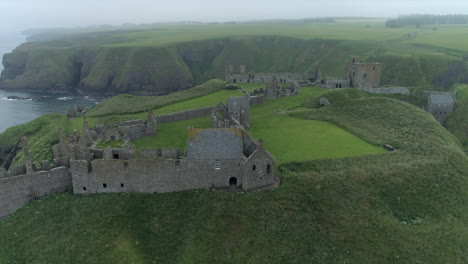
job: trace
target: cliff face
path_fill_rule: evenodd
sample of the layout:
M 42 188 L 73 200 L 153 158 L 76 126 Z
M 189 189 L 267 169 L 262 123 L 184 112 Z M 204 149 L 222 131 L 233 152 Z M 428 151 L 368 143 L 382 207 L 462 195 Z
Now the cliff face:
M 88 94 L 118 94 L 122 93 L 145 94 L 165 94 L 189 88 L 213 78 L 223 78 L 225 65 L 232 64 L 236 65 L 245 64 L 249 72 L 289 72 L 310 73 L 318 66 L 325 75 L 340 76 L 344 75 L 344 63 L 350 55 L 375 56 L 377 60 L 384 63 L 382 84 L 387 85 L 418 86 L 434 86 L 433 76 L 446 76 L 450 62 L 459 60 L 458 58 L 444 55 L 389 55 L 384 44 L 377 42 L 326 40 L 305 40 L 292 38 L 256 36 L 257 37 L 236 37 L 213 40 L 206 40 L 175 44 L 165 47 L 148 47 L 144 46 L 126 47 L 98 46 L 59 46 L 57 42 L 25 43 L 12 52 L 3 57 L 4 70 L 0 79 L 0 89 L 14 90 L 60 92 L 78 92 Z M 460 77 L 447 75 L 453 80 Z

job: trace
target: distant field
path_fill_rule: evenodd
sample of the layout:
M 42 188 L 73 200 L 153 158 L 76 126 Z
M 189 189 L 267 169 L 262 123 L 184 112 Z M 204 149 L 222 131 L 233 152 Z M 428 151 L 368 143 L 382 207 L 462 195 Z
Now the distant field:
M 447 48 L 460 50 L 464 51 L 468 51 L 468 25 L 437 25 L 437 30 L 433 31 L 428 29 L 422 30 L 418 30 L 414 28 L 403 28 L 412 31 L 417 32 L 417 36 L 413 39 L 407 42 L 410 43 L 417 43 L 443 47 Z
M 383 23 L 371 23 L 373 27 L 366 27 L 367 24 L 355 23 L 295 24 L 290 25 L 278 23 L 256 23 L 252 24 L 218 25 L 200 25 L 170 26 L 156 30 L 149 30 L 123 34 L 118 36 L 129 40 L 124 43 L 110 44 L 107 46 L 161 46 L 173 43 L 207 39 L 221 38 L 231 36 L 249 36 L 276 35 L 308 39 L 318 38 L 331 39 L 362 40 L 382 40 L 399 39 L 409 31 L 406 29 L 391 29 L 383 27 Z
M 427 26 L 420 28 L 412 28 L 408 27 L 396 28 L 386 28 L 384 25 L 385 20 L 379 19 L 364 19 L 360 20 L 340 20 L 336 23 L 294 23 L 290 24 L 277 22 L 278 23 L 263 23 L 224 25 L 201 25 L 169 26 L 152 30 L 148 30 L 121 34 L 116 36 L 126 40 L 121 43 L 108 44 L 108 46 L 163 46 L 168 44 L 188 41 L 220 38 L 232 36 L 252 36 L 275 35 L 308 39 L 320 38 L 327 39 L 387 41 L 390 40 L 400 40 L 407 43 L 414 44 L 425 44 L 466 51 L 468 51 L 468 47 L 466 44 L 468 40 L 468 25 L 438 25 L 436 31 L 432 31 L 432 26 Z M 413 38 L 408 39 L 408 33 L 417 33 Z

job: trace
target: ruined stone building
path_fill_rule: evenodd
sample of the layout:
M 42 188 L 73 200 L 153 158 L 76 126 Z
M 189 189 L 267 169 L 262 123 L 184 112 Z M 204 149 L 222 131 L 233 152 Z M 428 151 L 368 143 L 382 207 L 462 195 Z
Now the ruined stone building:
M 275 181 L 274 172 L 275 162 L 272 156 L 265 150 L 261 141 L 256 142 L 244 131 L 240 129 L 228 128 L 230 129 L 193 129 L 189 131 L 188 146 L 185 155 L 181 156 L 169 154 L 177 154 L 179 150 L 167 151 L 168 157 L 162 151 L 154 150 L 141 151 L 139 157 L 131 156 L 125 159 L 112 157 L 105 157 L 101 159 L 95 159 L 90 162 L 85 160 L 72 160 L 70 170 L 73 183 L 73 192 L 79 194 L 115 192 L 163 193 L 203 188 L 238 189 L 246 191 L 274 185 Z
M 265 91 L 265 98 L 268 99 L 273 99 L 286 96 L 290 96 L 299 94 L 299 85 L 295 82 L 293 82 L 289 83 L 288 87 L 283 88 L 275 77 L 267 84 Z
M 346 62 L 346 73 L 349 79 L 350 79 L 350 83 L 351 87 L 356 88 L 366 87 L 375 88 L 379 87 L 381 78 L 382 70 L 382 64 L 375 62 L 361 62 L 359 57 L 353 56 L 350 61 Z
M 156 135 L 157 131 L 157 125 L 156 120 L 152 111 L 149 111 L 146 120 L 133 120 L 111 125 L 106 127 L 102 125 L 98 125 L 93 131 L 96 133 L 97 139 L 102 140 L 123 140 L 127 138 L 131 140 L 143 137 L 147 137 Z
M 345 67 L 345 71 L 346 75 L 343 77 L 325 77 L 322 82 L 328 88 L 350 88 L 348 87 L 357 88 L 376 88 L 380 86 L 380 83 L 382 71 L 382 64 L 375 62 L 361 62 L 359 57 L 355 56 L 352 56 L 349 61 L 346 62 Z
M 250 102 L 248 97 L 244 96 L 245 97 L 230 97 L 227 101 L 227 105 L 221 103 L 215 106 L 211 112 L 212 122 L 212 127 L 215 128 L 241 128 L 239 127 L 248 128 L 250 125 Z
M 53 162 L 44 161 L 39 164 L 31 162 L 27 140 L 23 138 L 21 144 L 25 157 L 25 164 L 11 167 L 9 172 L 0 169 L 0 218 L 9 215 L 32 200 L 44 196 L 71 190 L 76 194 L 84 194 L 118 192 L 162 193 L 205 188 L 224 189 L 234 191 L 249 191 L 274 187 L 278 181 L 275 177 L 275 161 L 271 154 L 264 148 L 262 140 L 254 141 L 243 128 L 190 129 L 188 133 L 188 145 L 185 152 L 170 148 L 160 149 L 137 149 L 129 143 L 129 137 L 143 137 L 154 135 L 156 131 L 154 118 L 151 112 L 147 120 L 140 122 L 134 121 L 106 127 L 90 128 L 84 119 L 84 132 L 75 131 L 73 135 L 65 136 L 63 130 L 59 130 L 59 143 L 53 149 L 55 158 Z M 241 109 L 249 109 L 249 97 L 229 99 L 225 110 L 234 120 L 249 121 Z M 123 139 L 123 146 L 116 148 L 108 147 L 104 149 L 97 148 L 101 140 Z
M 324 83 L 327 88 L 347 88 L 351 87 L 351 81 L 347 76 L 345 77 L 327 77 L 324 79 Z
M 238 71 L 234 66 L 230 65 L 226 66 L 225 71 L 225 81 L 232 83 L 267 83 L 271 82 L 273 78 L 276 78 L 279 83 L 285 83 L 283 84 L 292 83 L 300 83 L 303 79 L 302 75 L 298 73 L 246 73 L 246 66 L 241 64 Z
M 442 92 L 442 93 L 435 92 L 431 92 L 427 94 L 427 101 L 426 110 L 433 115 L 438 122 L 443 123 L 447 117 L 453 110 L 455 101 L 451 94 Z

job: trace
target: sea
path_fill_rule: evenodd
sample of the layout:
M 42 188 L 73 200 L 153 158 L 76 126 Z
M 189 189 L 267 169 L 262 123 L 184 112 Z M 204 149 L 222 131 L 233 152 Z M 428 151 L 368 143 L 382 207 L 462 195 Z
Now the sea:
M 89 98 L 85 96 L 56 94 L 36 93 L 9 92 L 0 90 L 0 133 L 13 126 L 25 123 L 43 115 L 54 113 L 67 113 L 68 109 L 74 106 L 81 106 L 90 107 L 98 103 L 96 100 Z M 2 30 L 0 28 L 0 63 L 2 60 L 3 54 L 11 52 L 12 50 L 25 41 L 26 36 L 22 35 L 20 31 Z M 15 99 L 8 99 L 12 96 L 27 98 L 32 98 L 30 99 L 23 100 Z M 3 71 L 3 65 L 0 66 L 0 71 Z

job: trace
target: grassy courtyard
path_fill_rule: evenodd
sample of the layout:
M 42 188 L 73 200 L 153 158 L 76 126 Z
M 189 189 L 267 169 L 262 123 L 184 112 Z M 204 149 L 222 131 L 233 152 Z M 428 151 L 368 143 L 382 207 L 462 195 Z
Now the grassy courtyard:
M 341 128 L 328 122 L 302 119 L 292 117 L 281 112 L 292 109 L 300 109 L 302 101 L 311 97 L 317 97 L 326 90 L 319 88 L 306 87 L 301 89 L 301 95 L 269 100 L 265 104 L 254 106 L 251 110 L 251 126 L 248 130 L 254 138 L 263 138 L 267 148 L 275 157 L 279 163 L 322 159 L 337 158 L 384 152 L 382 148 L 370 144 Z M 137 148 L 179 148 L 182 152 L 187 146 L 188 127 L 201 128 L 210 128 L 210 116 L 158 125 L 158 134 L 152 137 L 144 138 L 133 141 Z M 201 107 L 204 102 L 214 102 L 211 97 L 215 94 L 190 100 L 186 104 L 178 103 L 155 110 L 163 112 L 169 109 L 185 110 L 191 106 Z

